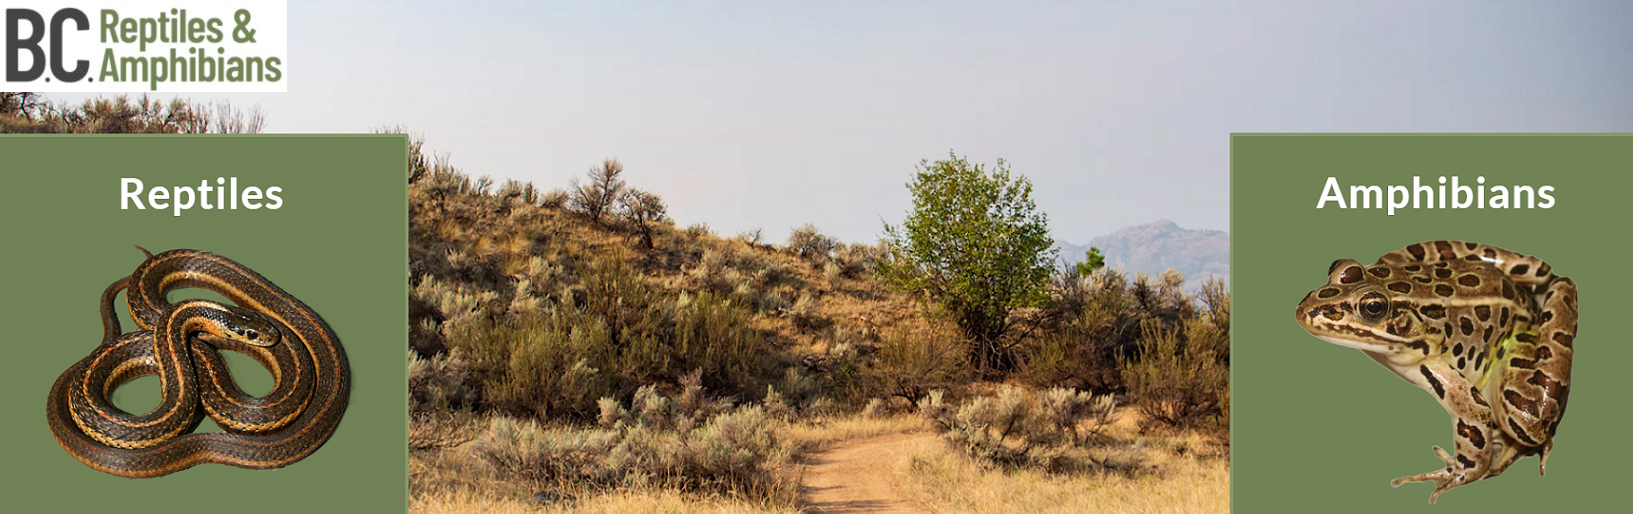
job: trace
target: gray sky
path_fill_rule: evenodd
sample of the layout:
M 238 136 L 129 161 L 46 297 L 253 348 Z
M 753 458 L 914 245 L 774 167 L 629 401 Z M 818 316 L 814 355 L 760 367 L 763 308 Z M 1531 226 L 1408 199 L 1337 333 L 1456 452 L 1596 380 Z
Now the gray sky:
M 805 221 L 848 241 L 874 241 L 884 220 L 899 223 L 911 202 L 905 186 L 921 159 L 943 159 L 950 150 L 988 164 L 1001 157 L 1031 179 L 1057 239 L 1079 243 L 1122 227 L 1168 217 L 1186 228 L 1229 228 L 1228 133 L 1273 131 L 1633 131 L 1633 2 L 1370 1 L 1366 2 L 825 2 L 819 6 L 742 2 L 459 3 L 400 1 L 290 2 L 290 92 L 276 95 L 219 95 L 239 105 L 260 104 L 269 115 L 268 132 L 362 132 L 378 126 L 404 125 L 466 172 L 560 187 L 605 157 L 620 157 L 630 184 L 662 194 L 679 224 L 706 222 L 723 236 L 760 226 L 776 242 Z

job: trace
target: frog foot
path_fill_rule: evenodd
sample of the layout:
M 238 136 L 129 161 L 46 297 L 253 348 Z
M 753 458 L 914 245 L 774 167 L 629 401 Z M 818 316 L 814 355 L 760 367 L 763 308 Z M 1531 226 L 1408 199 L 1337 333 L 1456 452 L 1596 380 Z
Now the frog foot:
M 1391 481 L 1391 487 L 1398 487 L 1406 483 L 1433 481 L 1436 485 L 1436 489 L 1431 493 L 1429 504 L 1434 504 L 1440 494 L 1448 490 L 1464 484 L 1468 482 L 1466 473 L 1458 472 L 1454 474 L 1453 470 L 1457 467 L 1453 457 L 1440 447 L 1436 446 L 1432 449 L 1446 464 L 1445 468 L 1413 476 L 1398 478 Z

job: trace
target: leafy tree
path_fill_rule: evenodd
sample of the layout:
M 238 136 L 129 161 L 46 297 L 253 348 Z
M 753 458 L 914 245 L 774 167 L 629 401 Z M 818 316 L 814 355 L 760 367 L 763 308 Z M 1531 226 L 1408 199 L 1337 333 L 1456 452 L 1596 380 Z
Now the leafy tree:
M 608 213 L 625 189 L 625 183 L 620 177 L 625 168 L 616 158 L 604 159 L 600 166 L 591 168 L 587 173 L 590 182 L 582 185 L 575 180 L 571 185 L 572 191 L 571 203 L 573 207 L 589 216 L 592 221 L 600 223 L 602 216 Z
M 1093 274 L 1097 270 L 1105 267 L 1105 260 L 1104 256 L 1097 247 L 1091 247 L 1086 253 L 1084 261 L 1076 263 L 1075 268 L 1076 272 L 1080 276 L 1086 277 Z
M 1023 175 L 1012 179 L 1007 165 L 1001 158 L 991 170 L 950 153 L 948 160 L 921 162 L 909 188 L 914 197 L 913 208 L 901 226 L 885 226 L 890 257 L 879 264 L 883 275 L 904 290 L 922 295 L 940 306 L 953 318 L 963 335 L 976 345 L 972 358 L 981 370 L 1012 370 L 1018 362 L 1012 344 L 1003 340 L 1018 320 L 1010 316 L 1014 309 L 1044 305 L 1048 300 L 1046 290 L 1053 267 L 1053 241 L 1048 231 L 1046 214 L 1038 211 L 1030 196 L 1032 185 Z

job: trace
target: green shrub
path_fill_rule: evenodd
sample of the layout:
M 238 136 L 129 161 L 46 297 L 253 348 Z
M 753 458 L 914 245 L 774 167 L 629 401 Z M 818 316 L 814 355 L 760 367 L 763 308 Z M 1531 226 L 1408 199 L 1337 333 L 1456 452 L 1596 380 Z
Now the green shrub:
M 1204 319 L 1192 318 L 1179 328 L 1165 329 L 1155 319 L 1143 324 L 1138 360 L 1122 359 L 1121 364 L 1125 383 L 1136 400 L 1138 409 L 1147 421 L 1175 427 L 1199 427 L 1211 423 L 1228 426 L 1228 417 L 1223 417 L 1228 400 L 1229 378 L 1228 363 L 1221 361 L 1221 353 L 1229 344 L 1228 332 Z
M 705 380 L 719 390 L 749 383 L 753 378 L 755 366 L 764 353 L 761 334 L 753 328 L 750 313 L 730 300 L 710 293 L 702 293 L 678 309 L 674 326 L 674 350 L 681 358 L 681 369 L 700 369 Z
M 487 406 L 518 416 L 531 415 L 589 419 L 599 411 L 595 399 L 603 397 L 628 398 L 643 384 L 678 382 L 688 370 L 698 372 L 702 381 L 729 392 L 740 392 L 739 385 L 751 383 L 763 351 L 760 333 L 752 327 L 749 312 L 728 300 L 707 292 L 676 301 L 651 288 L 615 256 L 598 259 L 580 271 L 584 289 L 581 298 L 541 298 L 527 291 L 528 280 L 519 281 L 512 302 L 497 315 L 485 307 L 483 297 L 442 290 L 430 279 L 420 285 L 428 302 L 455 313 L 444 326 L 449 346 L 463 352 L 471 366 L 471 373 L 482 386 L 483 400 Z
M 872 365 L 864 373 L 872 395 L 903 398 L 915 403 L 933 389 L 948 388 L 967 379 L 968 345 L 956 335 L 947 330 L 917 329 L 902 326 L 886 330 L 878 346 L 878 352 Z
M 637 384 L 675 381 L 686 371 L 701 369 L 704 382 L 712 387 L 726 389 L 747 383 L 754 365 L 763 353 L 760 334 L 752 326 L 748 310 L 708 291 L 687 297 L 683 302 L 671 301 L 643 281 L 618 258 L 602 258 L 581 274 L 587 293 L 587 314 L 604 320 L 611 338 L 608 350 L 611 354 L 608 366 L 632 391 Z
M 1121 378 L 1114 355 L 1113 339 L 1101 335 L 1092 326 L 1096 322 L 1085 319 L 1082 323 L 1073 323 L 1059 329 L 1041 335 L 1036 343 L 1028 349 L 1020 377 L 1028 383 L 1041 387 L 1050 386 L 1062 386 L 1105 391 L 1113 391 L 1122 389 Z M 1094 315 L 1084 315 L 1088 318 Z
M 483 400 L 489 407 L 515 415 L 560 416 L 580 416 L 589 414 L 596 398 L 617 392 L 616 385 L 595 366 L 603 361 L 611 343 L 605 325 L 598 320 L 587 316 L 557 311 L 543 316 L 524 318 L 509 318 L 496 321 L 483 318 L 448 325 L 450 346 L 469 355 L 473 374 L 482 383 Z
M 850 403 L 866 398 L 870 380 L 867 375 L 867 364 L 854 344 L 841 341 L 828 349 L 825 359 L 825 377 L 830 400 L 840 401 Z

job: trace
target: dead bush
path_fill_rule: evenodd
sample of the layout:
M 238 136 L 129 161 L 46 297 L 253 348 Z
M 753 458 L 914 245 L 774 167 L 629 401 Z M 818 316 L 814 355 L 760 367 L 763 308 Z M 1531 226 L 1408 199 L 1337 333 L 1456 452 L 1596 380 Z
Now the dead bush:
M 624 167 L 616 158 L 609 158 L 599 165 L 590 169 L 587 173 L 588 181 L 582 184 L 575 180 L 571 183 L 571 194 L 569 201 L 572 209 L 588 216 L 592 222 L 600 223 L 603 216 L 608 213 L 616 201 L 624 193 L 625 183 L 621 177 Z

